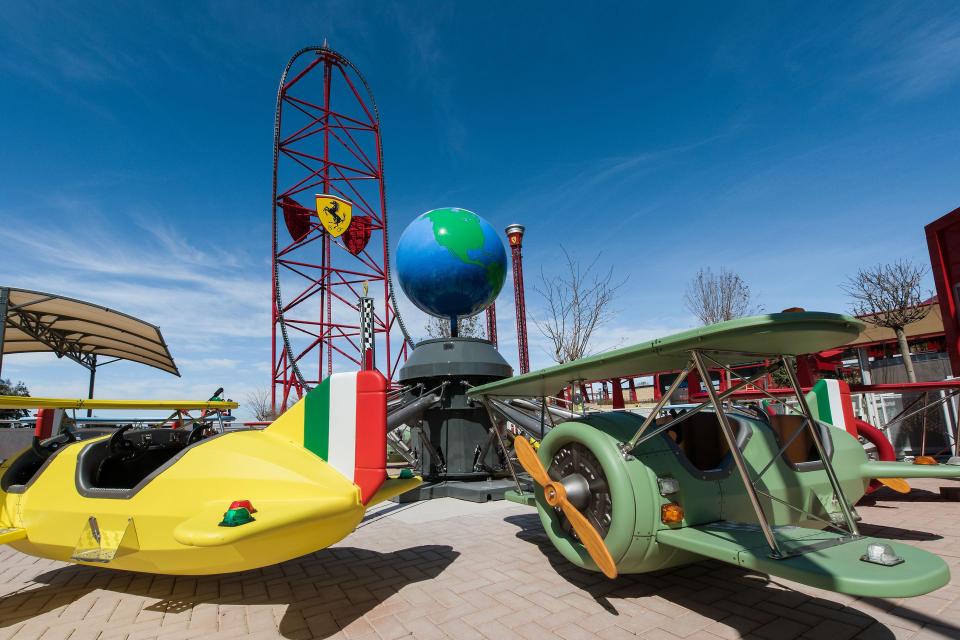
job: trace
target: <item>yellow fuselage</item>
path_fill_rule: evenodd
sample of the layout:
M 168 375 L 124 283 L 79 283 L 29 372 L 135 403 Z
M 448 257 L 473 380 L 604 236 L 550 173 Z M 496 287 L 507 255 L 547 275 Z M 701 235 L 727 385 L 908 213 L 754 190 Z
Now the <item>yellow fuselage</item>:
M 24 529 L 26 537 L 10 544 L 18 550 L 36 556 L 77 563 L 77 549 L 89 544 L 91 517 L 105 545 L 121 543 L 112 560 L 99 566 L 152 573 L 193 575 L 239 571 L 275 564 L 331 545 L 353 531 L 365 512 L 356 486 L 314 454 L 282 436 L 264 430 L 246 430 L 215 436 L 186 448 L 154 476 L 142 482 L 126 497 L 90 497 L 82 495 L 77 482 L 77 459 L 81 451 L 105 438 L 73 443 L 58 450 L 28 484 L 0 490 L 0 527 Z M 256 509 L 255 521 L 235 527 L 218 526 L 225 512 L 234 500 L 249 500 Z M 15 459 L 16 455 L 0 466 L 0 478 Z

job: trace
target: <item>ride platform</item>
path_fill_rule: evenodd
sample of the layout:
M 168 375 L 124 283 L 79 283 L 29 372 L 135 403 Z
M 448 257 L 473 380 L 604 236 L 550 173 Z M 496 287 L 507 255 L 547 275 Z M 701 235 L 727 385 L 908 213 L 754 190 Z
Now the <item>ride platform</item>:
M 527 507 L 504 501 L 481 503 L 444 499 L 399 505 L 387 502 L 369 514 L 352 536 L 330 548 L 266 569 L 222 576 L 171 577 L 113 571 L 108 567 L 77 567 L 27 556 L 0 546 L 0 637 L 97 637 L 204 638 L 299 638 L 404 637 L 416 639 L 576 637 L 586 639 L 647 637 L 665 640 L 725 638 L 955 638 L 960 636 L 960 540 L 955 527 L 960 518 L 960 503 L 939 499 L 939 486 L 960 486 L 957 480 L 917 479 L 909 496 L 883 489 L 859 506 L 862 533 L 942 555 L 955 574 L 949 586 L 917 599 L 886 599 L 845 596 L 713 560 L 644 575 L 624 575 L 611 583 L 598 574 L 569 567 L 546 539 L 538 517 Z

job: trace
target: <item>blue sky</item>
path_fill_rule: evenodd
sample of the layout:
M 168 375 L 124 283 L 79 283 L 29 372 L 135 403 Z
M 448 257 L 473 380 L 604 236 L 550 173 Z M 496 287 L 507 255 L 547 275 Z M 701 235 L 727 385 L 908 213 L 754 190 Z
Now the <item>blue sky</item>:
M 237 399 L 269 379 L 270 181 L 273 110 L 279 74 L 294 50 L 326 40 L 360 67 L 375 92 L 381 115 L 393 239 L 414 216 L 438 206 L 460 206 L 477 212 L 497 227 L 523 222 L 528 289 L 543 274 L 553 277 L 559 245 L 626 278 L 616 316 L 599 337 L 597 348 L 647 338 L 696 324 L 681 302 L 684 285 L 699 267 L 730 268 L 743 275 L 767 311 L 793 306 L 844 312 L 849 304 L 839 286 L 857 267 L 902 258 L 927 263 L 922 225 L 960 205 L 960 13 L 955 3 L 688 3 L 671 8 L 625 2 L 587 11 L 582 3 L 142 3 L 13 3 L 0 12 L 0 134 L 1 282 L 9 285 L 70 294 L 132 313 L 160 325 L 185 376 L 181 380 L 126 363 L 102 369 L 98 396 L 204 396 L 221 384 Z M 84 371 L 47 357 L 7 357 L 3 375 L 26 381 L 35 394 L 68 395 L 85 392 Z M 508 359 L 516 362 L 509 284 L 499 306 L 501 344 Z M 548 361 L 532 324 L 533 365 Z M 403 303 L 415 333 L 424 323 Z M 539 314 L 538 298 L 530 291 L 530 313 Z

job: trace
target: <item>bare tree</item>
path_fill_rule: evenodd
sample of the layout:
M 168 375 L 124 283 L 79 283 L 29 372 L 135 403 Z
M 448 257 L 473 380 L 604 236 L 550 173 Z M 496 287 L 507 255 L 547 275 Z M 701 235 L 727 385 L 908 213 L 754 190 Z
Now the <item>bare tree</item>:
M 481 312 L 472 316 L 458 317 L 458 334 L 462 337 L 470 337 L 485 338 L 485 333 L 484 323 L 480 322 Z M 449 338 L 451 333 L 450 319 L 430 316 L 425 326 L 425 329 L 429 338 Z
M 684 294 L 684 303 L 687 309 L 697 317 L 704 326 L 760 312 L 762 307 L 752 305 L 752 295 L 749 287 L 743 279 L 737 274 L 722 267 L 717 275 L 709 268 L 701 268 L 690 282 Z
M 24 396 L 29 397 L 30 393 L 26 385 L 22 381 L 18 381 L 14 386 L 11 379 L 0 379 L 0 395 L 15 396 Z M 0 419 L 16 419 L 28 416 L 30 411 L 23 409 L 10 409 L 8 410 L 0 410 Z
M 930 312 L 930 305 L 923 305 L 923 296 L 921 292 L 921 282 L 926 272 L 925 267 L 916 265 L 908 260 L 901 260 L 890 264 L 878 265 L 872 268 L 862 269 L 842 287 L 854 300 L 851 310 L 865 321 L 875 325 L 893 330 L 897 339 L 908 381 L 916 383 L 916 377 L 906 336 L 905 327 L 924 318 Z
M 613 311 L 612 304 L 616 291 L 626 282 L 613 283 L 613 267 L 601 274 L 595 270 L 597 258 L 584 267 L 561 246 L 566 268 L 563 274 L 555 278 L 548 278 L 542 270 L 540 275 L 541 285 L 534 288 L 545 300 L 546 314 L 542 320 L 535 320 L 538 330 L 551 342 L 552 350 L 550 355 L 555 362 L 562 364 L 589 355 L 590 342 L 595 330 L 609 320 Z
M 272 396 L 270 388 L 262 388 L 253 391 L 246 394 L 246 403 L 252 412 L 255 420 L 259 422 L 272 422 L 277 418 L 282 411 L 278 413 L 272 409 Z

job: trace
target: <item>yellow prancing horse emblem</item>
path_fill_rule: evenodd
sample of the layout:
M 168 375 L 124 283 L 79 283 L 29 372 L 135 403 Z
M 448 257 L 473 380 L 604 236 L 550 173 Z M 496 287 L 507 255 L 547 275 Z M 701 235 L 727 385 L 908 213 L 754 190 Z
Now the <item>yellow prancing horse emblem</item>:
M 323 194 L 316 194 L 316 208 L 318 216 L 323 226 L 332 237 L 339 237 L 347 230 L 350 225 L 352 217 L 352 204 L 344 199 L 334 196 Z

